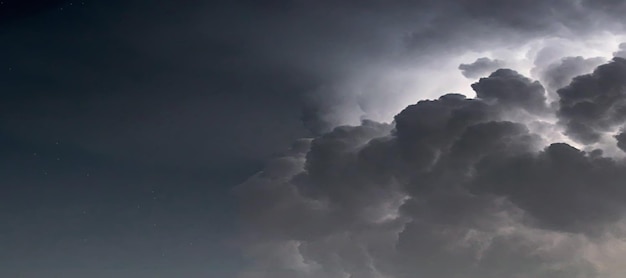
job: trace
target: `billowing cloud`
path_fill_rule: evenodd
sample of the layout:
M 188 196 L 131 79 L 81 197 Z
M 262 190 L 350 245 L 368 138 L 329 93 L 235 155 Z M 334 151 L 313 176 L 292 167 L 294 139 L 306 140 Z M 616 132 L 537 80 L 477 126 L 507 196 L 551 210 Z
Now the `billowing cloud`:
M 472 85 L 477 98 L 456 94 L 447 94 L 433 100 L 422 100 L 397 114 L 392 125 L 367 120 L 356 126 L 340 126 L 318 137 L 297 142 L 290 151 L 270 161 L 266 169 L 239 186 L 235 192 L 240 198 L 245 232 L 242 240 L 245 252 L 253 264 L 239 275 L 243 278 L 295 277 L 310 278 L 402 278 L 425 277 L 438 278 L 465 277 L 469 278 L 542 277 L 617 278 L 624 273 L 616 259 L 626 257 L 626 246 L 622 242 L 626 217 L 626 192 L 622 185 L 626 177 L 626 162 L 610 148 L 595 144 L 599 137 L 613 138 L 619 148 L 624 148 L 624 133 L 615 136 L 614 128 L 622 128 L 626 118 L 621 116 L 626 60 L 617 58 L 600 66 L 591 74 L 574 77 L 572 83 L 557 91 L 560 105 L 557 111 L 548 105 L 547 92 L 541 84 L 509 69 L 500 69 Z M 554 130 L 562 130 L 580 145 L 562 143 L 537 126 L 538 122 Z M 568 68 L 594 62 L 577 58 L 566 58 L 557 65 Z
M 298 143 L 293 149 L 269 162 L 267 168 L 235 189 L 240 200 L 243 225 L 243 250 L 251 265 L 241 272 L 240 278 L 449 278 L 454 277 L 477 278 L 527 277 L 550 278 L 618 278 L 625 272 L 616 258 L 626 257 L 626 246 L 620 241 L 624 235 L 625 191 L 620 187 L 626 168 L 618 152 L 625 147 L 621 115 L 621 79 L 626 79 L 619 59 L 594 69 L 610 59 L 623 26 L 617 18 L 625 6 L 608 1 L 552 1 L 396 1 L 393 10 L 372 0 L 357 4 L 344 1 L 327 19 L 341 18 L 352 35 L 333 40 L 345 52 L 306 65 L 321 71 L 342 69 L 341 78 L 327 78 L 307 99 L 306 121 L 320 136 Z M 411 99 L 435 98 L 410 105 L 385 123 Z M 314 57 L 325 57 L 323 47 L 313 50 Z M 359 53 L 354 45 L 372 47 Z M 481 78 L 471 86 L 467 80 Z M 291 11 L 303 8 L 293 4 Z M 346 61 L 337 68 L 335 61 Z M 595 109 L 585 109 L 586 102 Z
M 463 64 L 459 65 L 459 69 L 465 77 L 471 79 L 475 79 L 483 76 L 490 73 L 499 68 L 502 68 L 505 64 L 504 62 L 496 59 L 492 59 L 485 57 L 481 57 L 472 63 L 468 64 Z
M 488 78 L 482 78 L 472 86 L 478 98 L 488 102 L 493 101 L 497 102 L 499 106 L 505 109 L 510 107 L 515 108 L 519 107 L 529 112 L 538 112 L 545 109 L 546 101 L 545 90 L 541 84 L 537 81 L 533 81 L 510 69 L 499 69 L 491 74 Z
M 544 67 L 540 66 L 536 68 L 536 74 L 538 78 L 548 89 L 550 93 L 552 93 L 570 83 L 574 77 L 584 74 L 590 73 L 598 66 L 606 62 L 605 58 L 601 57 L 585 58 L 581 56 L 574 57 L 564 57 Z M 556 98 L 556 95 L 550 95 L 551 98 Z
M 612 62 L 600 66 L 592 73 L 574 78 L 570 85 L 558 90 L 560 107 L 558 113 L 560 119 L 567 128 L 567 134 L 578 141 L 587 144 L 596 143 L 601 140 L 604 133 L 616 132 L 621 126 L 626 118 L 626 77 L 626 58 L 615 57 Z

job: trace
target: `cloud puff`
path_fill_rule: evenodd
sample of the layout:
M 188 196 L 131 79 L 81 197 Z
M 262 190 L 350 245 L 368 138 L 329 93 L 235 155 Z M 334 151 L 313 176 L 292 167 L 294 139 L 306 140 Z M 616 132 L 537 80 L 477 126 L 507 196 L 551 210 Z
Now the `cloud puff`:
M 471 79 L 475 79 L 483 76 L 499 68 L 502 68 L 505 64 L 504 62 L 496 59 L 492 60 L 492 59 L 486 57 L 479 58 L 472 63 L 468 64 L 463 64 L 459 65 L 459 69 L 465 77 Z
M 559 118 L 566 127 L 567 134 L 581 143 L 590 144 L 599 142 L 602 138 L 602 134 L 614 132 L 621 126 L 626 118 L 626 78 L 626 58 L 615 57 L 610 63 L 599 66 L 593 73 L 574 78 L 571 84 L 558 91 L 560 107 L 558 113 Z
M 541 84 L 537 81 L 533 81 L 510 69 L 499 69 L 491 74 L 488 78 L 482 78 L 472 86 L 478 98 L 488 102 L 493 101 L 498 103 L 500 107 L 505 109 L 518 107 L 530 112 L 539 112 L 545 109 L 546 101 L 545 90 Z
M 564 57 L 544 67 L 535 67 L 537 77 L 546 87 L 551 93 L 569 84 L 574 77 L 581 75 L 590 73 L 598 66 L 606 62 L 606 59 L 602 57 L 586 58 L 579 56 L 574 57 Z M 551 95 L 552 99 L 557 96 Z
M 626 211 L 626 192 L 621 184 L 626 177 L 626 163 L 600 150 L 583 150 L 562 142 L 557 142 L 533 128 L 535 123 L 558 115 L 560 121 L 551 125 L 555 129 L 564 128 L 571 137 L 585 145 L 596 141 L 580 139 L 603 135 L 613 127 L 620 127 L 626 118 L 620 118 L 625 60 L 617 58 L 588 74 L 574 78 L 572 83 L 559 91 L 561 106 L 557 112 L 546 105 L 546 92 L 541 84 L 509 69 L 501 69 L 471 85 L 478 97 L 470 98 L 456 94 L 448 94 L 434 100 L 422 100 L 398 113 L 392 125 L 366 121 L 357 126 L 342 126 L 313 139 L 298 142 L 289 152 L 270 161 L 266 169 L 239 186 L 235 191 L 241 199 L 245 231 L 243 239 L 246 253 L 253 263 L 240 276 L 246 278 L 329 277 L 400 278 L 421 277 L 444 278 L 454 277 L 483 278 L 518 277 L 620 277 L 620 269 L 611 256 L 626 256 L 626 246 L 620 243 Z M 622 132 L 615 138 L 622 149 L 624 137 Z M 576 107 L 583 102 L 594 109 Z M 586 61 L 574 58 L 574 64 Z M 590 129 L 575 129 L 582 125 Z

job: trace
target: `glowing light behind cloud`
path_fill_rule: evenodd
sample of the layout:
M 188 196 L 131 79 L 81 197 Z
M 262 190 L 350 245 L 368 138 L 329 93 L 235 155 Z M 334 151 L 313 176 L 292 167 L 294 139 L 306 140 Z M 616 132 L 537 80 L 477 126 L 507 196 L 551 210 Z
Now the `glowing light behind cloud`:
M 423 99 L 432 99 L 446 93 L 460 93 L 472 98 L 476 95 L 469 86 L 477 80 L 464 77 L 457 68 L 460 64 L 474 61 L 479 58 L 486 57 L 504 62 L 504 67 L 512 69 L 523 75 L 538 79 L 535 73 L 536 69 L 545 67 L 565 57 L 572 56 L 581 56 L 585 58 L 603 57 L 609 61 L 621 42 L 626 41 L 626 36 L 605 32 L 577 40 L 570 38 L 539 38 L 519 46 L 496 46 L 488 50 L 479 52 L 471 51 L 457 55 L 453 54 L 439 56 L 435 59 L 420 56 L 402 61 L 375 64 L 367 68 L 356 69 L 353 77 L 333 86 L 337 95 L 343 95 L 345 101 L 336 114 L 326 115 L 336 125 L 357 125 L 363 118 L 383 122 L 391 122 L 394 115 L 408 105 Z

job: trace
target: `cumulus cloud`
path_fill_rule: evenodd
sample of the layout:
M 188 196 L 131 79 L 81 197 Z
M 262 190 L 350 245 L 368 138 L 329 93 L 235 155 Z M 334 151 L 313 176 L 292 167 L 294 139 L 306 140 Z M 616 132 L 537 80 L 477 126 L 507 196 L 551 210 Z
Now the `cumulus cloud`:
M 471 86 L 476 93 L 477 97 L 488 102 L 493 101 L 498 102 L 500 107 L 505 108 L 511 107 L 512 108 L 520 107 L 529 112 L 538 112 L 545 109 L 546 99 L 545 90 L 541 84 L 537 81 L 533 81 L 510 69 L 499 69 L 491 74 L 488 78 L 482 78 L 476 83 Z
M 595 149 L 598 136 L 611 137 L 624 150 L 625 133 L 614 134 L 613 128 L 621 128 L 626 121 L 622 111 L 626 59 L 616 58 L 590 74 L 575 77 L 571 83 L 558 91 L 560 107 L 556 111 L 547 105 L 547 92 L 541 84 L 509 69 L 500 69 L 474 83 L 475 99 L 458 94 L 447 94 L 433 100 L 423 100 L 407 107 L 396 115 L 392 124 L 364 121 L 359 125 L 338 127 L 318 137 L 297 142 L 289 151 L 269 162 L 266 169 L 239 186 L 235 191 L 242 202 L 244 228 L 243 247 L 253 264 L 241 273 L 242 278 L 296 277 L 309 278 L 329 277 L 400 278 L 425 277 L 439 278 L 564 277 L 620 277 L 623 273 L 614 258 L 626 256 L 626 247 L 621 241 L 626 213 L 626 191 L 622 185 L 626 177 L 626 162 L 606 149 Z M 579 146 L 557 141 L 536 127 L 538 121 L 555 130 L 563 129 Z M 568 68 L 592 62 L 577 58 L 561 60 L 560 65 L 572 63 Z
M 623 96 L 626 74 L 623 58 L 605 62 L 615 49 L 580 52 L 609 42 L 598 30 L 619 32 L 623 27 L 617 17 L 626 7 L 611 1 L 507 1 L 396 1 L 393 9 L 372 0 L 358 4 L 344 0 L 328 19 L 341 18 L 353 35 L 335 39 L 336 44 L 359 45 L 374 37 L 389 44 L 370 43 L 364 52 L 347 51 L 327 61 L 347 61 L 341 79 L 330 78 L 308 99 L 305 119 L 320 136 L 298 142 L 291 150 L 269 162 L 267 168 L 235 189 L 240 200 L 244 231 L 241 244 L 251 265 L 240 273 L 240 278 L 364 278 L 539 277 L 616 278 L 624 274 L 615 258 L 626 257 L 626 247 L 623 243 L 626 192 L 619 183 L 625 178 L 626 164 L 615 151 L 625 148 Z M 480 79 L 469 87 L 476 95 L 454 93 L 410 105 L 394 116 L 391 124 L 361 119 L 389 120 L 377 109 L 389 111 L 405 95 L 416 98 L 452 91 L 470 81 L 454 79 L 453 71 L 460 70 L 467 79 Z M 337 70 L 319 58 L 309 65 L 318 70 Z M 331 4 L 323 2 L 310 9 L 312 15 Z M 324 57 L 317 47 L 314 57 Z M 367 21 L 353 14 L 366 15 Z M 391 69 L 402 68 L 402 75 Z M 382 27 L 375 22 L 389 22 Z
M 616 132 L 621 127 L 626 116 L 626 77 L 626 58 L 615 57 L 610 63 L 599 66 L 593 73 L 574 78 L 570 85 L 558 90 L 560 108 L 558 112 L 559 118 L 567 128 L 566 132 L 574 139 L 582 143 L 589 144 L 600 142 L 604 133 Z
M 475 79 L 483 76 L 495 70 L 504 66 L 504 62 L 496 59 L 492 60 L 492 59 L 486 57 L 478 58 L 478 59 L 472 63 L 468 64 L 463 64 L 459 65 L 459 69 L 465 77 L 471 79 Z
M 574 77 L 592 72 L 596 67 L 606 62 L 605 57 L 597 57 L 587 58 L 580 56 L 574 57 L 564 57 L 544 67 L 539 66 L 535 68 L 537 77 L 546 87 L 549 91 L 551 93 L 569 84 Z M 550 95 L 551 98 L 556 98 L 556 95 Z

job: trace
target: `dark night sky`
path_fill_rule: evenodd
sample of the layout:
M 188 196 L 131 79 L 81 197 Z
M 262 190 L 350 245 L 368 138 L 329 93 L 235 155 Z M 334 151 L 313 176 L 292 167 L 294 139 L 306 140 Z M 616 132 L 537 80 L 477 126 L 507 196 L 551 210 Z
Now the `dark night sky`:
M 291 105 L 296 100 L 287 92 L 289 85 L 276 88 L 250 76 L 259 74 L 259 69 L 248 67 L 235 46 L 198 38 L 199 30 L 185 30 L 193 24 L 180 20 L 192 13 L 193 5 L 148 3 L 139 1 L 100 1 L 5 1 L 0 7 L 0 154 L 0 220 L 0 277 L 229 277 L 240 260 L 232 245 L 235 209 L 229 189 L 259 169 L 264 158 L 306 133 L 299 121 L 299 111 Z M 266 98 L 262 94 L 274 94 L 275 98 Z
M 625 192 L 619 185 L 624 173 L 626 80 L 624 15 L 626 2 L 610 0 L 446 1 L 415 0 L 315 1 L 158 1 L 136 0 L 34 1 L 0 0 L 0 277 L 94 277 L 345 278 L 367 278 L 464 277 L 471 278 L 530 277 L 623 278 L 623 271 L 611 257 L 626 257 L 626 245 L 621 244 L 626 216 Z

